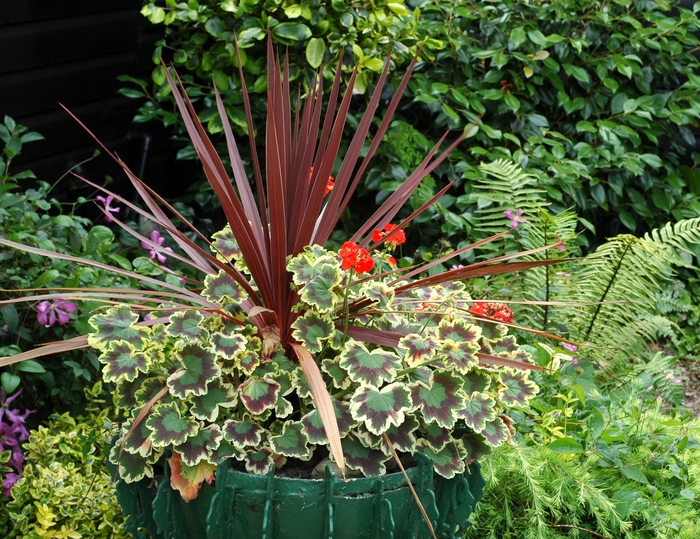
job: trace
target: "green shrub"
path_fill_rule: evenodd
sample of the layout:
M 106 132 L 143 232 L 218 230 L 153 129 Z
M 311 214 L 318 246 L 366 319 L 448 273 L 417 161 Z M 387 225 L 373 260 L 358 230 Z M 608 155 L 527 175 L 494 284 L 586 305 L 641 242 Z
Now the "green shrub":
M 0 497 L 0 536 L 7 538 L 37 539 L 46 537 L 66 539 L 91 538 L 126 539 L 130 536 L 123 530 L 124 518 L 115 496 L 115 490 L 105 464 L 104 454 L 112 435 L 109 426 L 109 411 L 100 398 L 102 387 L 100 382 L 85 390 L 89 400 L 88 415 L 74 418 L 67 413 L 54 415 L 46 426 L 41 426 L 31 433 L 29 441 L 24 444 L 25 462 L 23 476 L 12 489 L 10 501 Z

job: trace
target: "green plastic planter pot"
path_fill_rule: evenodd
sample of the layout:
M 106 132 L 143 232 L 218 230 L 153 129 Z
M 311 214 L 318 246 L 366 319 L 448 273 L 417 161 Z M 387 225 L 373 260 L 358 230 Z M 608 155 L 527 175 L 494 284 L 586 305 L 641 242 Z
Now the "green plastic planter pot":
M 431 537 L 427 527 L 401 472 L 346 481 L 335 478 L 328 467 L 324 480 L 298 479 L 275 477 L 274 470 L 265 476 L 242 473 L 222 464 L 218 469 L 214 485 L 203 484 L 198 497 L 189 503 L 182 500 L 178 492 L 170 488 L 168 472 L 155 490 L 150 479 L 128 485 L 121 480 L 117 485 L 117 496 L 125 514 L 131 515 L 126 528 L 138 539 L 286 539 L 419 539 Z M 449 480 L 434 474 L 432 460 L 420 454 L 416 456 L 417 466 L 406 471 L 440 538 L 455 539 L 470 523 L 468 519 L 483 492 L 484 482 L 478 463 L 473 463 L 466 473 Z

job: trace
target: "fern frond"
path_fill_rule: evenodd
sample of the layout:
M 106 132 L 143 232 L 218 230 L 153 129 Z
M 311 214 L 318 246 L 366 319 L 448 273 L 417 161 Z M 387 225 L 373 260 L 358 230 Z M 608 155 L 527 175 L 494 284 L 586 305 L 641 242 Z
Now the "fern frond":
M 649 233 L 645 234 L 644 239 L 656 243 L 656 244 L 670 247 L 678 251 L 692 255 L 694 254 L 689 245 L 700 245 L 700 217 L 697 218 L 685 219 L 674 224 L 668 223 L 661 227 L 653 230 Z M 685 261 L 682 257 L 678 256 L 674 263 L 688 267 L 694 267 L 689 262 Z

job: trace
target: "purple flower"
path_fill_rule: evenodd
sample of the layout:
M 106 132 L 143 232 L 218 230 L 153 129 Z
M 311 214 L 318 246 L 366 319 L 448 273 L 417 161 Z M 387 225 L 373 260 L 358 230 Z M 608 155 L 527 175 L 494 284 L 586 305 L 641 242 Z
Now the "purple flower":
M 457 264 L 459 265 L 455 265 L 451 266 L 450 270 L 456 270 L 464 268 L 465 266 L 461 264 Z
M 11 488 L 20 480 L 20 475 L 15 473 L 9 473 L 5 475 L 5 479 L 2 483 L 3 493 L 6 497 L 10 497 L 11 493 Z
M 53 304 L 48 301 L 42 301 L 37 306 L 38 313 L 37 318 L 39 322 L 46 327 L 50 327 L 55 324 L 57 317 L 60 325 L 64 325 L 69 322 L 70 318 L 69 313 L 75 312 L 77 307 L 76 303 L 59 298 L 54 300 Z
M 571 359 L 572 365 L 577 366 L 578 362 L 578 361 L 577 357 L 573 356 L 572 357 Z
M 510 227 L 514 229 L 518 227 L 521 224 L 527 222 L 527 220 L 521 216 L 524 214 L 522 209 L 518 209 L 515 215 L 512 210 L 506 210 L 502 213 L 506 216 L 506 218 L 510 220 Z
M 0 453 L 11 448 L 13 449 L 19 447 L 19 441 L 17 435 L 20 431 L 19 425 L 3 423 L 0 422 Z
M 561 345 L 566 349 L 573 352 L 577 351 L 577 347 L 575 345 L 564 342 L 562 342 Z
M 149 257 L 152 259 L 157 259 L 160 264 L 166 263 L 167 257 L 161 252 L 166 251 L 173 253 L 172 250 L 169 246 L 161 250 L 158 247 L 149 245 L 146 241 L 142 241 L 141 244 L 144 249 L 150 249 Z M 151 241 L 161 247 L 165 240 L 165 238 L 160 235 L 159 231 L 155 230 L 151 232 L 150 237 Z
M 31 414 L 36 412 L 36 410 L 27 410 L 21 415 L 17 409 L 13 410 L 8 409 L 5 414 L 6 418 L 12 423 L 18 427 L 19 431 L 19 441 L 22 442 L 29 440 L 29 432 L 25 425 L 27 417 Z
M 113 195 L 109 195 L 106 199 L 100 195 L 95 198 L 104 205 L 105 219 L 107 223 L 113 222 L 113 219 L 110 213 L 118 213 L 121 209 L 118 207 L 112 207 L 110 206 L 114 199 Z

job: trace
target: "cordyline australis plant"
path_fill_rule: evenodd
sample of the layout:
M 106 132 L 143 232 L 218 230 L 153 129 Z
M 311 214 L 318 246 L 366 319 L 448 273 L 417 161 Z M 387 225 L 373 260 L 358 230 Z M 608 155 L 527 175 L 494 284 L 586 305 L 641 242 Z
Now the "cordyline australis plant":
M 357 72 L 353 72 L 344 95 L 340 94 L 340 65 L 323 116 L 322 77 L 313 83 L 303 104 L 292 111 L 288 72 L 270 48 L 268 52 L 268 104 L 265 173 L 253 151 L 253 188 L 244 169 L 221 99 L 217 99 L 233 172 L 232 183 L 183 89 L 168 75 L 175 98 L 210 183 L 221 203 L 228 225 L 209 242 L 117 159 L 150 211 L 140 209 L 113 192 L 102 192 L 154 222 L 178 246 L 166 254 L 161 236 L 146 238 L 124 224 L 113 210 L 107 216 L 156 252 L 190 265 L 205 276 L 194 290 L 115 268 L 115 272 L 134 277 L 159 290 L 66 290 L 16 299 L 29 300 L 101 298 L 116 305 L 92 316 L 93 333 L 0 360 L 0 365 L 87 345 L 99 350 L 105 380 L 116 384 L 116 404 L 130 416 L 111 455 L 125 481 L 134 481 L 153 474 L 153 465 L 168 454 L 173 484 L 186 499 L 193 499 L 203 481 L 210 481 L 221 458 L 240 459 L 251 473 L 264 473 L 292 458 L 309 460 L 317 449 L 328 451 L 344 474 L 346 465 L 367 475 L 382 474 L 393 450 L 408 454 L 420 451 L 434 459 L 437 472 L 448 478 L 465 471 L 465 465 L 511 437 L 511 423 L 502 412 L 506 406 L 525 405 L 538 389 L 528 378 L 528 356 L 507 333 L 507 307 L 497 308 L 500 318 L 489 316 L 483 305 L 472 314 L 473 303 L 459 280 L 525 269 L 554 261 L 518 262 L 512 254 L 422 279 L 416 276 L 444 259 L 422 267 L 396 270 L 389 252 L 404 239 L 404 228 L 448 189 L 449 185 L 405 220 L 391 223 L 416 187 L 467 134 L 462 135 L 437 157 L 438 144 L 409 178 L 337 252 L 324 248 L 386 129 L 410 75 L 412 64 L 394 96 L 361 163 L 359 157 L 378 105 L 389 64 L 388 60 L 371 100 L 335 176 L 331 179 Z M 105 266 L 1 239 L 2 245 L 106 268 Z M 211 250 L 203 249 L 173 225 L 166 210 L 182 220 Z M 251 147 L 255 148 L 248 96 L 241 76 Z M 450 254 L 456 256 L 509 232 L 505 232 Z

